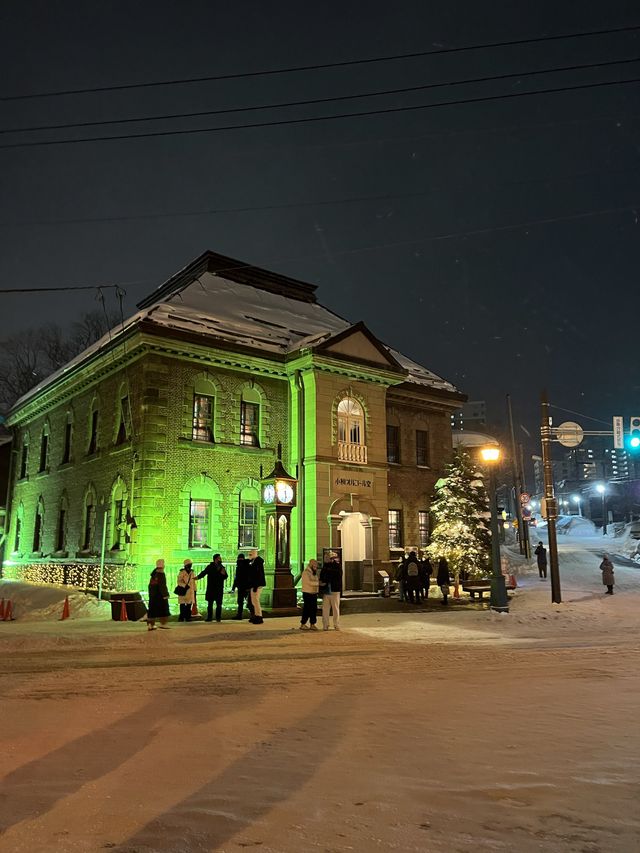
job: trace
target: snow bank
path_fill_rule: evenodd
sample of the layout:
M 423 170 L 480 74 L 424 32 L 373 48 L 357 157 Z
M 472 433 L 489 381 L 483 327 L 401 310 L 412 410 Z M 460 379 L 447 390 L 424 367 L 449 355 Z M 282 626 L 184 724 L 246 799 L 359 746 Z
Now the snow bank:
M 71 587 L 62 587 L 51 585 L 41 585 L 9 580 L 0 580 L 0 598 L 12 601 L 14 618 L 23 621 L 51 621 L 60 619 L 62 612 L 65 596 L 69 596 L 70 619 L 87 619 L 106 620 L 111 618 L 111 607 L 107 601 L 98 601 L 96 597 Z

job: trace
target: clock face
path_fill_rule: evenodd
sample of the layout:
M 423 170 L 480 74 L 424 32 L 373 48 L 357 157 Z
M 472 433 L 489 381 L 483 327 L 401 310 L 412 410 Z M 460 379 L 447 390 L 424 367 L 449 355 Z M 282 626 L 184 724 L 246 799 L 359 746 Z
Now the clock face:
M 279 502 L 284 504 L 289 503 L 293 500 L 294 494 L 293 488 L 290 484 L 281 482 L 276 485 L 276 489 L 277 497 Z
M 263 492 L 263 499 L 264 503 L 270 504 L 274 502 L 275 498 L 275 490 L 274 485 L 270 484 L 264 487 Z

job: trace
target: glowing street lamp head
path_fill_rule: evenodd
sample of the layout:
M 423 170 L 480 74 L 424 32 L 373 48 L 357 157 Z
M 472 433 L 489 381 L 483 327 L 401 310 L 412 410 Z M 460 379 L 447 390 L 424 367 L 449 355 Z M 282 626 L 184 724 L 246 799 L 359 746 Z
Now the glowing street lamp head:
M 630 438 L 630 442 L 629 442 L 631 447 L 636 448 L 640 447 L 640 436 L 634 435 Z
M 579 504 L 581 501 L 581 496 L 577 495 L 573 495 L 572 498 L 573 501 L 577 504 Z
M 606 490 L 606 486 L 603 484 L 599 484 L 596 486 L 596 490 L 601 494 L 605 494 L 604 493 Z
M 481 456 L 484 462 L 497 462 L 500 457 L 500 448 L 497 446 L 489 446 L 481 448 Z

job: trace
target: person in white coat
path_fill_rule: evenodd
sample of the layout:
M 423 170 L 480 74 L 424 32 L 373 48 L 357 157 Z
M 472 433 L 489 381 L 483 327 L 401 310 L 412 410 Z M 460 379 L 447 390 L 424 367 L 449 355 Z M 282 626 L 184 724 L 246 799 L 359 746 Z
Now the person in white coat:
M 317 619 L 317 600 L 319 589 L 320 573 L 318 561 L 314 559 L 310 559 L 307 565 L 303 570 L 301 574 L 301 584 L 303 599 L 303 607 L 300 630 L 318 630 L 316 625 Z M 309 628 L 307 628 L 307 621 L 309 621 Z
M 185 558 L 183 566 L 178 575 L 176 589 L 185 589 L 184 594 L 178 596 L 180 609 L 179 622 L 187 622 L 191 621 L 192 611 L 192 607 L 195 601 L 195 596 L 197 585 L 196 575 L 193 571 L 192 561 Z

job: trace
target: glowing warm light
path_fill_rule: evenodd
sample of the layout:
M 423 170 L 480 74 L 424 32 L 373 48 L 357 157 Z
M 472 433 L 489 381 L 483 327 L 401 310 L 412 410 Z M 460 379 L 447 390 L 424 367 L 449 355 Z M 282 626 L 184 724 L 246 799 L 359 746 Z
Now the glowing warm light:
M 581 502 L 581 497 L 578 495 L 573 495 L 572 498 L 573 501 L 578 504 Z
M 598 484 L 596 487 L 596 489 L 600 494 L 604 494 L 604 493 L 606 490 L 606 486 L 602 484 Z
M 630 440 L 630 445 L 635 448 L 640 447 L 640 437 L 636 436 L 633 436 Z
M 500 457 L 500 448 L 496 446 L 489 446 L 481 449 L 481 455 L 482 459 L 486 462 L 493 462 L 497 461 Z

